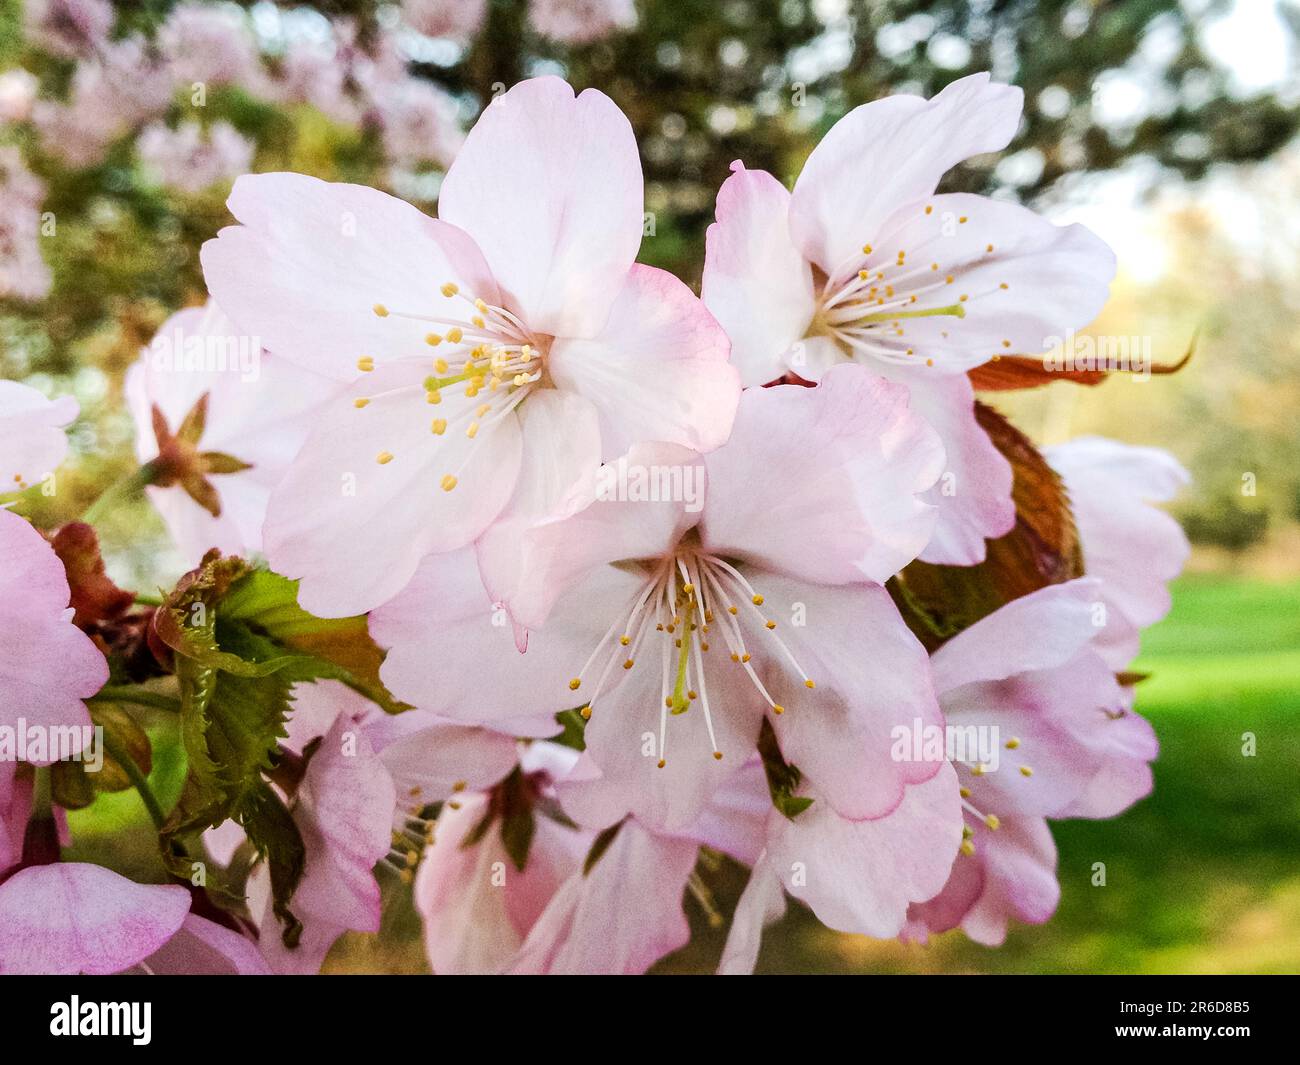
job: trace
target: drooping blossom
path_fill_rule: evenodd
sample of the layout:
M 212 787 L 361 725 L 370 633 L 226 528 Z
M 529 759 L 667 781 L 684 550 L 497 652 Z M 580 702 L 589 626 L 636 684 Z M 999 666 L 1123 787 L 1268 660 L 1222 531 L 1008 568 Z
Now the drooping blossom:
M 920 557 L 926 561 L 967 565 L 984 559 L 984 539 L 1005 534 L 1013 525 L 1010 467 L 975 421 L 968 370 L 995 357 L 1036 355 L 1050 349 L 1057 338 L 1090 322 L 1103 304 L 1114 269 L 1114 256 L 1098 238 L 1079 225 L 1059 227 L 1018 205 L 968 194 L 934 194 L 944 171 L 971 156 L 1004 148 L 1016 130 L 1022 106 L 1022 91 L 976 74 L 954 82 L 930 101 L 904 94 L 861 105 L 839 121 L 812 152 L 791 193 L 773 175 L 737 164 L 718 194 L 716 223 L 709 228 L 702 298 L 729 334 L 745 385 L 763 384 L 790 372 L 815 381 L 831 366 L 850 359 L 910 388 L 913 407 L 941 433 L 947 452 L 947 473 L 930 496 L 941 512 L 934 538 Z
M 1114 816 L 1150 792 L 1157 745 L 1151 726 L 1132 710 L 1132 699 L 1097 650 L 1104 629 L 1095 610 L 1103 582 L 1085 578 L 1040 590 L 1004 606 L 945 643 L 931 657 L 935 684 L 948 727 L 972 740 L 981 733 L 998 746 L 992 760 L 972 742 L 950 754 L 959 777 L 965 821 L 962 848 L 947 884 L 934 898 L 912 907 L 907 935 L 915 939 L 960 926 L 973 940 L 995 946 L 1004 940 L 1009 919 L 1041 924 L 1052 915 L 1060 894 L 1055 875 L 1056 853 L 1046 818 Z
M 1099 598 L 1106 608 L 1105 626 L 1094 645 L 1113 670 L 1124 670 L 1138 652 L 1139 630 L 1160 620 L 1169 611 L 1170 599 L 1167 583 L 1180 573 L 1191 549 L 1178 522 L 1151 504 L 1170 501 L 1188 481 L 1188 474 L 1172 456 L 1159 449 L 1131 446 L 1098 437 L 1083 437 L 1046 449 L 1045 456 L 1064 480 L 1083 550 L 1085 571 L 1102 582 Z
M 47 729 L 71 727 L 71 745 L 60 753 L 71 754 L 80 749 L 84 727 L 91 724 L 84 700 L 98 692 L 108 679 L 108 664 L 91 639 L 73 624 L 68 581 L 63 566 L 51 546 L 26 520 L 0 507 L 0 725 L 16 727 L 19 721 Z M 59 752 L 51 750 L 49 759 L 29 759 L 35 764 L 49 764 Z
M 298 758 L 310 752 L 303 778 L 291 802 L 292 815 L 307 847 L 304 875 L 289 905 L 303 927 L 296 946 L 285 945 L 273 907 L 269 875 L 259 864 L 248 885 L 249 908 L 260 928 L 259 949 L 274 972 L 316 973 L 333 943 L 344 931 L 376 932 L 380 921 L 380 888 L 372 870 L 381 862 L 410 877 L 411 858 L 433 833 L 433 822 L 424 817 L 425 808 L 465 791 L 485 788 L 510 771 L 516 761 L 515 741 L 507 735 L 439 720 L 418 710 L 390 718 L 338 682 L 325 681 L 297 686 L 284 749 Z M 209 835 L 209 845 L 218 861 L 228 858 L 243 835 L 233 823 Z
M 687 287 L 666 272 L 634 264 L 642 227 L 642 176 L 631 126 L 610 99 L 592 89 L 577 96 L 561 79 L 546 77 L 521 83 L 490 103 L 443 181 L 439 221 L 375 190 L 287 174 L 248 176 L 237 181 L 228 205 L 242 225 L 225 229 L 202 249 L 204 272 L 214 296 L 243 326 L 257 331 L 275 354 L 348 382 L 347 393 L 325 412 L 272 499 L 266 530 L 267 554 L 278 571 L 301 581 L 300 602 L 319 616 L 363 613 L 397 594 L 426 554 L 454 550 L 478 539 L 498 518 L 520 528 L 565 510 L 575 488 L 591 481 L 598 464 L 646 438 L 710 450 L 726 439 L 740 390 L 724 334 Z M 480 548 L 487 566 L 510 567 L 514 548 L 507 539 Z
M 25 5 L 27 34 L 39 46 L 52 53 L 71 58 L 90 56 L 106 43 L 115 18 L 111 0 L 29 0 Z
M 184 309 L 167 320 L 127 374 L 125 396 L 136 425 L 136 454 L 141 463 L 153 463 L 156 471 L 147 493 L 164 520 L 174 543 L 186 558 L 197 558 L 214 546 L 226 554 L 249 555 L 260 551 L 268 497 L 309 431 L 312 418 L 338 387 L 334 382 L 262 350 L 260 338 L 241 331 L 214 303 L 205 307 Z
M 68 441 L 64 430 L 77 416 L 79 409 L 76 400 L 69 395 L 50 400 L 37 390 L 17 382 L 0 380 L 0 492 L 6 493 L 23 489 L 41 482 L 57 469 L 67 453 Z
M 476 34 L 483 23 L 488 0 L 402 0 L 401 9 L 403 20 L 413 29 L 428 36 L 464 40 Z
M 630 28 L 636 24 L 636 10 L 633 0 L 530 0 L 528 7 L 528 20 L 534 30 L 542 36 L 559 42 L 578 45 L 591 43 L 619 30 Z
M 890 759 L 888 736 L 895 724 L 938 720 L 924 653 L 880 584 L 914 556 L 930 534 L 934 509 L 916 499 L 937 477 L 943 456 L 936 436 L 906 408 L 906 393 L 855 366 L 829 371 L 819 387 L 750 390 L 744 394 L 730 442 L 702 458 L 674 444 L 639 445 L 607 469 L 589 507 L 516 535 L 509 596 L 479 587 L 465 552 L 427 557 L 407 589 L 371 616 L 371 633 L 389 652 L 381 675 L 397 696 L 455 719 L 491 724 L 528 706 L 542 714 L 583 704 L 587 747 L 610 801 L 654 830 L 676 831 L 694 820 L 732 767 L 749 758 L 766 714 L 787 757 L 838 813 L 854 820 L 881 817 L 899 805 L 906 785 L 931 778 L 939 765 L 900 764 Z M 518 655 L 493 603 L 503 604 L 530 633 L 526 654 Z M 679 489 L 658 491 L 654 500 L 631 487 L 661 470 L 677 471 Z M 440 668 L 427 668 L 434 648 Z
M 36 300 L 45 297 L 51 285 L 51 275 L 40 248 L 41 205 L 44 195 L 44 185 L 26 166 L 19 151 L 11 146 L 0 146 L 0 297 L 21 300 Z
M 220 182 L 228 181 L 250 170 L 255 146 L 228 123 L 219 120 L 205 131 L 197 121 L 187 121 L 174 130 L 161 123 L 155 123 L 143 129 L 136 142 L 136 149 L 142 164 L 151 178 L 160 184 L 189 193 L 196 193 Z

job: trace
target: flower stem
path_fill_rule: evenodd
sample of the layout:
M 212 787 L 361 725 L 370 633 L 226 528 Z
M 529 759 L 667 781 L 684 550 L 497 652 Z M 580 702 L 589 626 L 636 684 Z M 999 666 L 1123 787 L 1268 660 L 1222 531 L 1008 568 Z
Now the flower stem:
M 180 702 L 177 698 L 127 686 L 107 686 L 90 698 L 86 702 L 123 703 L 143 706 L 175 713 L 180 712 Z
M 166 817 L 144 774 L 129 753 L 105 730 L 102 734 L 102 742 L 106 753 L 120 765 L 137 791 L 156 828 L 162 830 Z
M 87 508 L 81 520 L 88 524 L 93 524 L 104 516 L 113 505 L 136 495 L 147 485 L 153 482 L 157 474 L 157 470 L 153 462 L 147 462 L 127 477 L 110 486 Z

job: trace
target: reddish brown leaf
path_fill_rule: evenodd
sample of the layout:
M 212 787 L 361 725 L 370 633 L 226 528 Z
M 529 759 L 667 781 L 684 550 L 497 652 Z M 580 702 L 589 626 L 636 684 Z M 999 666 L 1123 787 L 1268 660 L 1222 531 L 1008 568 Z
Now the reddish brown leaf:
M 52 544 L 66 571 L 71 594 L 70 602 L 75 611 L 74 622 L 82 628 L 119 618 L 134 606 L 134 593 L 118 588 L 107 575 L 95 531 L 91 525 L 75 522 L 62 527 L 53 535 Z

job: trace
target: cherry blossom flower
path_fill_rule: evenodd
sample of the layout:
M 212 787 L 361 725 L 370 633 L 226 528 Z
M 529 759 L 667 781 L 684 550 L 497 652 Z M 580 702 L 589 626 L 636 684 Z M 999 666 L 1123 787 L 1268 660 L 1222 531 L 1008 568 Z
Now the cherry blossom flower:
M 457 549 L 477 539 L 509 507 L 509 521 L 523 527 L 566 509 L 573 490 L 593 477 L 598 464 L 646 438 L 710 450 L 726 440 L 740 390 L 724 334 L 687 287 L 666 272 L 633 264 L 642 231 L 642 176 L 631 127 L 612 101 L 593 89 L 578 95 L 560 79 L 549 77 L 523 82 L 490 103 L 443 181 L 438 221 L 378 191 L 287 174 L 247 176 L 237 181 L 228 205 L 243 225 L 225 229 L 202 249 L 204 272 L 215 299 L 244 327 L 258 332 L 277 355 L 348 382 L 347 394 L 325 412 L 269 504 L 266 550 L 276 570 L 301 581 L 300 603 L 320 616 L 350 615 L 371 609 L 400 592 L 426 554 Z M 513 550 L 499 541 L 482 549 L 489 555 Z
M 530 0 L 528 7 L 529 23 L 542 37 L 569 44 L 587 44 L 605 37 L 618 30 L 630 28 L 636 24 L 636 12 L 633 0 Z
M 960 780 L 965 823 L 961 852 L 946 886 L 934 898 L 912 907 L 907 934 L 912 939 L 960 925 L 975 941 L 995 946 L 1003 942 L 1009 918 L 1040 924 L 1050 918 L 1060 895 L 1055 876 L 1056 855 L 1046 817 L 1112 817 L 1151 791 L 1150 763 L 1158 749 L 1152 727 L 1131 709 L 1131 695 L 1122 688 L 1096 646 L 1104 630 L 1097 622 L 1096 608 L 1102 583 L 1089 577 L 1040 590 L 1006 605 L 947 642 L 931 657 L 935 684 L 949 728 L 995 730 L 1000 746 L 996 765 L 969 753 L 954 761 Z
M 246 172 L 251 168 L 254 146 L 227 122 L 217 121 L 205 132 L 197 122 L 191 121 L 172 129 L 161 123 L 155 123 L 143 129 L 136 142 L 136 150 L 146 172 L 160 184 L 190 193 L 195 193 Z
M 248 555 L 262 550 L 262 528 L 269 496 L 308 434 L 312 417 L 337 389 L 335 382 L 261 350 L 259 338 L 240 331 L 214 303 L 204 308 L 187 308 L 168 318 L 126 376 L 125 395 L 136 424 L 136 456 L 155 471 L 147 493 L 166 524 L 173 541 L 186 558 L 197 558 L 214 546 L 227 554 Z
M 9 123 L 18 123 L 28 121 L 39 86 L 38 79 L 28 71 L 22 68 L 14 68 L 0 74 L 0 122 Z
M 482 25 L 487 7 L 487 0 L 402 0 L 401 8 L 403 20 L 416 31 L 431 37 L 442 37 L 463 40 L 474 35 Z
M 583 701 L 587 749 L 603 776 L 610 800 L 654 830 L 673 832 L 694 821 L 731 766 L 747 760 L 766 713 L 787 756 L 840 814 L 855 820 L 883 816 L 900 803 L 905 785 L 933 777 L 939 765 L 900 764 L 890 758 L 887 736 L 895 723 L 938 720 L 925 657 L 880 584 L 915 555 L 930 534 L 934 510 L 916 499 L 937 477 L 942 453 L 934 433 L 906 409 L 906 393 L 855 366 L 831 370 L 817 389 L 786 387 L 745 392 L 729 444 L 702 458 L 673 444 L 639 445 L 608 469 L 628 484 L 644 470 L 675 469 L 693 482 L 702 466 L 708 483 L 697 513 L 681 500 L 599 499 L 573 515 L 524 532 L 513 544 L 520 571 L 507 606 L 531 633 L 526 654 L 518 655 L 492 604 L 503 597 L 478 587 L 464 552 L 427 558 L 406 590 L 371 616 L 371 633 L 389 652 L 381 675 L 397 696 L 452 718 L 489 724 L 519 715 L 521 705 L 552 713 Z
M 381 132 L 386 158 L 399 165 L 410 165 L 430 161 L 444 167 L 449 165 L 463 142 L 463 136 L 457 124 L 457 103 L 446 92 L 430 82 L 418 78 L 405 77 L 395 80 L 386 80 L 371 88 L 370 97 Z
M 47 541 L 26 520 L 0 507 L 0 647 L 0 724 L 13 728 L 21 720 L 34 727 L 90 726 L 90 717 L 83 700 L 97 693 L 108 679 L 108 664 L 89 637 L 73 625 L 68 581 L 61 562 Z M 53 759 L 33 760 L 47 765 Z M 74 735 L 80 739 L 83 730 L 76 729 Z
M 40 244 L 41 203 L 45 192 L 44 185 L 26 166 L 19 151 L 12 146 L 0 146 L 0 272 L 0 296 L 21 300 L 37 300 L 46 296 L 51 284 L 51 275 L 42 255 Z
M 1123 670 L 1138 653 L 1139 630 L 1160 620 L 1169 611 L 1170 599 L 1167 583 L 1179 574 L 1191 550 L 1185 534 L 1174 519 L 1149 504 L 1171 500 L 1188 481 L 1188 474 L 1171 455 L 1158 449 L 1132 446 L 1097 437 L 1083 437 L 1046 449 L 1045 457 L 1064 479 L 1082 546 L 1086 571 L 1103 582 L 1099 599 L 1107 608 L 1105 629 L 1095 642 L 1098 651 L 1114 670 Z
M 52 53 L 72 58 L 91 55 L 106 43 L 115 18 L 111 0 L 30 0 L 25 4 L 27 33 L 39 45 Z
M 64 429 L 77 417 L 80 408 L 72 396 L 63 396 L 51 400 L 35 389 L 16 382 L 0 380 L 0 491 L 21 490 L 44 480 L 62 463 L 69 445 Z
M 174 6 L 158 33 L 158 43 L 167 64 L 176 80 L 184 84 L 200 84 L 208 86 L 236 85 L 257 95 L 266 95 L 266 79 L 259 59 L 257 43 L 241 12 L 234 8 L 188 1 Z
M 1058 227 L 1015 204 L 966 194 L 934 195 L 944 171 L 971 156 L 1004 148 L 1017 128 L 1023 93 L 978 74 L 954 82 L 930 101 L 904 94 L 861 105 L 836 123 L 813 152 L 790 193 L 772 175 L 736 164 L 718 194 L 716 223 L 709 227 L 702 298 L 729 334 L 745 385 L 763 384 L 790 372 L 817 381 L 829 366 L 851 359 L 911 388 L 913 407 L 941 433 L 947 450 L 948 475 L 929 497 L 941 509 L 935 536 L 920 558 L 934 563 L 971 564 L 984 559 L 984 539 L 1005 534 L 1013 524 L 1010 468 L 973 418 L 973 393 L 965 371 L 998 356 L 1033 356 L 1051 348 L 1057 338 L 1090 322 L 1104 302 L 1115 265 L 1110 249 L 1081 225 Z

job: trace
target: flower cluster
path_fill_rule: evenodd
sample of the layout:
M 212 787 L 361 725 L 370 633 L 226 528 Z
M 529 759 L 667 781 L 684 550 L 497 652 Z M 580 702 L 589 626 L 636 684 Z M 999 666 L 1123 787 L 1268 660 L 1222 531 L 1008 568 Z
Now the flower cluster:
M 488 105 L 450 163 L 435 218 L 375 189 L 282 172 L 239 177 L 227 203 L 234 220 L 201 249 L 209 304 L 176 313 L 141 354 L 126 387 L 137 430 L 138 476 L 192 569 L 159 603 L 121 592 L 108 580 L 88 525 L 41 533 L 0 509 L 0 725 L 94 727 L 67 755 L 0 761 L 0 972 L 317 972 L 344 932 L 378 932 L 387 892 L 411 890 L 434 972 L 640 973 L 689 941 L 688 904 L 724 923 L 710 880 L 726 860 L 749 869 L 718 969 L 752 970 L 765 928 L 794 897 L 833 930 L 917 940 L 958 927 L 979 943 L 1000 944 L 1010 923 L 1047 921 L 1058 899 L 1051 819 L 1112 817 L 1149 792 L 1156 737 L 1133 705 L 1138 630 L 1163 616 L 1187 541 L 1159 509 L 1186 477 L 1166 454 L 1093 438 L 1040 452 L 975 394 L 995 362 L 1035 371 L 1052 338 L 1086 326 L 1105 302 L 1115 259 L 1096 236 L 996 199 L 935 192 L 945 171 L 968 157 L 1005 148 L 1020 119 L 1021 92 L 976 74 L 927 99 L 898 95 L 855 108 L 817 146 L 792 189 L 738 161 L 719 191 L 700 297 L 670 273 L 640 263 L 644 182 L 630 123 L 608 97 L 549 76 L 521 82 Z M 134 785 L 155 817 L 166 884 L 136 884 L 102 867 L 63 861 L 68 810 Z M 60 462 L 70 407 L 13 384 L 0 393 L 0 475 L 37 487 Z M 208 16 L 184 15 L 168 31 L 206 65 L 186 78 L 250 77 L 257 59 Z M 161 797 L 148 784 L 151 736 L 131 715 L 144 706 L 178 731 L 189 761 L 183 789 Z M 104 25 L 98 5 L 50 5 L 49 38 L 74 51 Z M 485 5 L 405 4 L 408 20 L 431 33 L 469 32 Z M 534 2 L 537 27 L 592 28 L 591 5 Z M 294 93 L 339 93 L 326 68 L 295 60 L 281 68 Z M 108 754 L 101 774 L 85 760 L 97 729 Z

